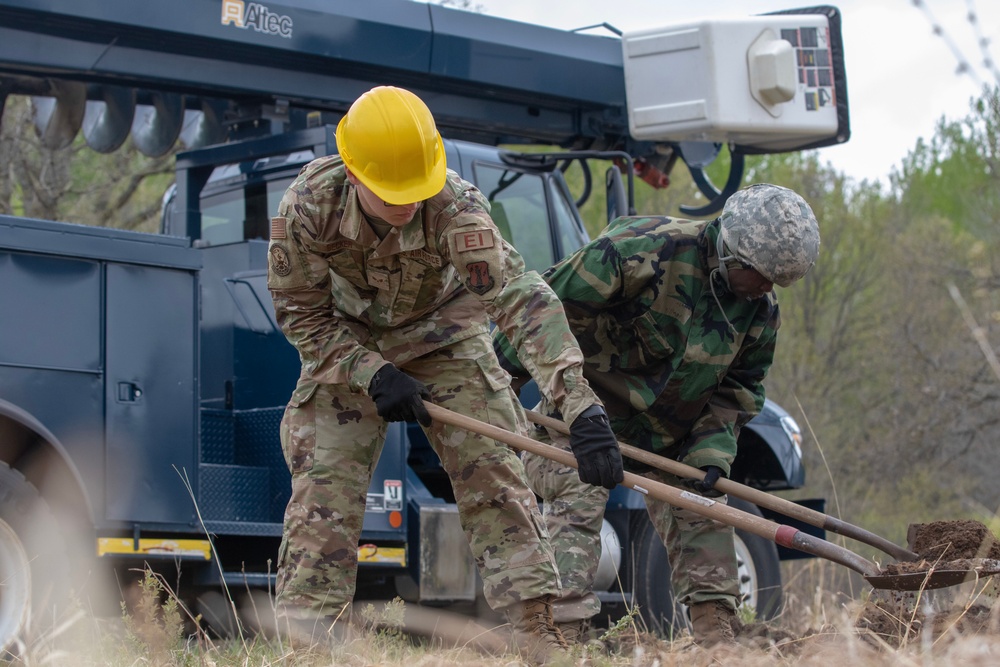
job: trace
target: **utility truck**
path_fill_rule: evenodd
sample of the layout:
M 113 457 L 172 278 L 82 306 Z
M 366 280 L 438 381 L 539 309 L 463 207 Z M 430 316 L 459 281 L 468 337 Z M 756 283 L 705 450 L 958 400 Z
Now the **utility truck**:
M 353 99 L 376 84 L 407 86 L 428 103 L 446 140 L 447 163 L 489 196 L 494 221 L 534 270 L 541 271 L 589 240 L 578 209 L 596 187 L 606 188 L 609 216 L 634 212 L 634 180 L 663 187 L 677 162 L 687 165 L 706 199 L 682 211 L 690 216 L 711 216 L 741 183 L 743 155 L 829 146 L 849 140 L 849 119 L 838 10 L 828 6 L 736 19 L 706 20 L 616 35 L 567 32 L 408 0 L 328 1 L 176 0 L 170 3 L 135 3 L 128 0 L 0 0 L 0 95 L 31 95 L 38 135 L 49 148 L 82 141 L 96 151 L 114 152 L 128 139 L 149 156 L 176 150 L 176 182 L 164 198 L 159 235 L 0 215 L 0 580 L 0 644 L 39 626 L 68 587 L 113 571 L 123 580 L 137 567 L 167 572 L 182 598 L 196 600 L 208 620 L 219 619 L 223 583 L 232 597 L 271 589 L 290 480 L 277 435 L 281 417 L 299 372 L 299 358 L 277 327 L 265 281 L 269 223 L 285 188 L 308 160 L 337 152 L 333 128 Z M 413 604 L 475 603 L 480 589 L 446 476 L 418 426 L 393 423 L 368 494 L 360 557 L 358 598 L 400 596 Z M 610 616 L 635 603 L 654 629 L 683 622 L 671 599 L 667 558 L 636 492 L 618 488 L 609 501 L 598 590 Z M 804 485 L 798 425 L 771 401 L 741 433 L 733 479 L 766 490 L 794 489 Z M 782 597 L 779 552 L 771 542 L 739 533 L 741 576 L 748 603 L 764 618 L 777 612 Z M 703 171 L 725 147 L 730 154 L 731 174 L 720 188 Z M 563 172 L 572 161 L 584 165 L 584 192 L 572 193 Z M 588 167 L 595 158 L 618 165 L 594 180 Z M 545 153 L 515 153 L 502 146 L 544 144 Z M 521 398 L 530 408 L 536 396 L 529 386 Z

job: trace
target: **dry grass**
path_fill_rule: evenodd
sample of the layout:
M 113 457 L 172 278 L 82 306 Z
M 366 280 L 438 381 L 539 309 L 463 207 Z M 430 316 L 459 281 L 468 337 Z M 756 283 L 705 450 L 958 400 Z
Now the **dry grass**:
M 580 648 L 556 665 L 695 667 L 723 665 L 736 667 L 858 665 L 864 667 L 896 666 L 933 667 L 1000 664 L 1000 613 L 996 613 L 997 587 L 994 583 L 923 593 L 902 606 L 898 636 L 881 636 L 859 628 L 858 621 L 874 603 L 865 589 L 857 598 L 818 584 L 843 585 L 836 568 L 813 561 L 791 574 L 785 611 L 769 623 L 752 623 L 740 637 L 738 645 L 704 649 L 694 645 L 686 634 L 672 641 L 661 640 L 643 631 L 638 621 L 629 617 L 605 635 L 604 647 Z M 358 629 L 353 638 L 333 647 L 292 651 L 277 641 L 255 636 L 221 642 L 194 625 L 196 618 L 177 600 L 163 580 L 148 574 L 139 587 L 139 596 L 118 619 L 98 619 L 89 614 L 74 614 L 52 634 L 20 647 L 20 656 L 7 664 L 95 667 L 171 666 L 254 667 L 297 665 L 312 667 L 423 667 L 457 665 L 511 667 L 523 664 L 516 654 L 503 649 L 504 628 L 484 628 L 467 617 L 395 601 L 379 607 L 363 605 L 358 614 Z

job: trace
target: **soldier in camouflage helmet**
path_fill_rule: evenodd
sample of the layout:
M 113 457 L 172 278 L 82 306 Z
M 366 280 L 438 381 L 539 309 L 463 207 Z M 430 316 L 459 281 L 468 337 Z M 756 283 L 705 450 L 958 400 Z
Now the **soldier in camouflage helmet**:
M 316 159 L 304 168 L 285 194 L 271 227 L 268 282 L 281 329 L 300 354 L 301 374 L 281 423 L 281 444 L 292 475 L 292 494 L 286 510 L 278 563 L 277 604 L 283 632 L 323 630 L 344 614 L 354 595 L 366 493 L 390 421 L 419 421 L 450 478 L 463 525 L 482 576 L 486 601 L 495 609 L 508 612 L 521 648 L 534 660 L 566 647 L 552 621 L 550 601 L 560 590 L 554 555 L 519 458 L 505 445 L 429 419 L 424 399 L 511 431 L 528 431 L 525 416 L 490 346 L 489 318 L 517 345 L 545 397 L 560 407 L 574 429 L 570 442 L 589 482 L 611 487 L 623 477 L 618 446 L 602 406 L 582 374 L 582 356 L 555 295 L 537 273 L 526 271 L 520 255 L 503 239 L 489 216 L 490 204 L 476 188 L 446 168 L 443 142 L 429 110 L 416 95 L 400 88 L 378 87 L 359 97 L 338 125 L 336 136 L 340 155 Z
M 613 430 L 622 441 L 705 470 L 704 480 L 682 480 L 657 470 L 646 474 L 660 481 L 689 488 L 705 496 L 718 497 L 714 483 L 731 472 L 740 427 L 759 412 L 764 402 L 764 379 L 772 362 L 780 316 L 773 284 L 787 286 L 804 276 L 816 261 L 819 247 L 818 224 L 808 204 L 793 191 L 767 184 L 751 186 L 732 195 L 719 218 L 706 223 L 658 217 L 627 217 L 614 220 L 601 235 L 542 276 L 562 301 L 573 332 L 585 354 L 584 373 L 608 409 Z M 667 548 L 676 600 L 690 606 L 695 640 L 706 645 L 733 639 L 732 625 L 740 597 L 733 529 L 646 496 L 649 517 Z M 605 489 L 581 486 L 573 470 L 526 453 L 524 459 L 532 486 L 544 501 L 543 509 L 563 579 L 563 597 L 554 604 L 554 617 L 567 637 L 580 634 L 601 605 L 591 590 L 600 555 L 599 538 L 607 496 Z M 497 331 L 493 344 L 503 366 L 516 376 L 524 376 L 519 359 L 520 348 Z M 538 437 L 562 444 L 562 435 L 538 429 Z M 542 411 L 552 411 L 543 399 Z
M 769 281 L 782 287 L 787 287 L 807 273 L 817 259 L 820 241 L 818 226 L 809 205 L 797 194 L 785 188 L 767 184 L 757 184 L 739 191 L 727 199 L 721 218 L 721 230 L 718 246 L 729 248 L 732 255 L 754 268 Z M 721 262 L 720 270 L 726 278 L 726 262 Z

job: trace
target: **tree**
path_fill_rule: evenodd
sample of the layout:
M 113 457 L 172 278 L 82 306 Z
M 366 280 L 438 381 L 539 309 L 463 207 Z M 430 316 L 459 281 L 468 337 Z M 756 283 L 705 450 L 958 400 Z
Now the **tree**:
M 890 192 L 872 183 L 855 184 L 820 166 L 808 155 L 769 156 L 753 164 L 751 179 L 782 184 L 799 191 L 812 205 L 821 224 L 822 242 L 819 262 L 803 281 L 780 293 L 783 322 L 776 361 L 767 383 L 769 395 L 787 407 L 797 405 L 816 440 L 806 444 L 806 463 L 810 472 L 824 469 L 817 448 L 822 445 L 833 479 L 812 477 L 810 492 L 838 493 L 844 517 L 901 540 L 907 522 L 966 515 L 971 511 L 985 519 L 1000 502 L 1000 491 L 982 462 L 991 456 L 1000 398 L 1000 378 L 994 377 L 950 296 L 947 286 L 955 285 L 994 335 L 997 321 L 995 251 L 997 213 L 995 153 L 998 104 L 992 94 L 975 104 L 971 117 L 957 124 L 942 124 L 930 142 L 919 142 L 896 175 Z
M 174 152 L 153 159 L 140 154 L 129 141 L 117 151 L 107 155 L 93 152 L 79 135 L 68 148 L 54 150 L 44 147 L 35 130 L 30 100 L 19 95 L 7 98 L 0 131 L 0 213 L 45 219 L 146 231 L 157 231 L 159 222 L 160 199 L 172 179 Z

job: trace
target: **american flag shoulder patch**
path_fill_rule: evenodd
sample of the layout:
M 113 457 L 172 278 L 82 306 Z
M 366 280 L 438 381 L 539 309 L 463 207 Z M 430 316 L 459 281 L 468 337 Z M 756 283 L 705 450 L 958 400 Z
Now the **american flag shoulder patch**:
M 286 219 L 282 217 L 275 217 L 271 219 L 270 239 L 286 239 Z

